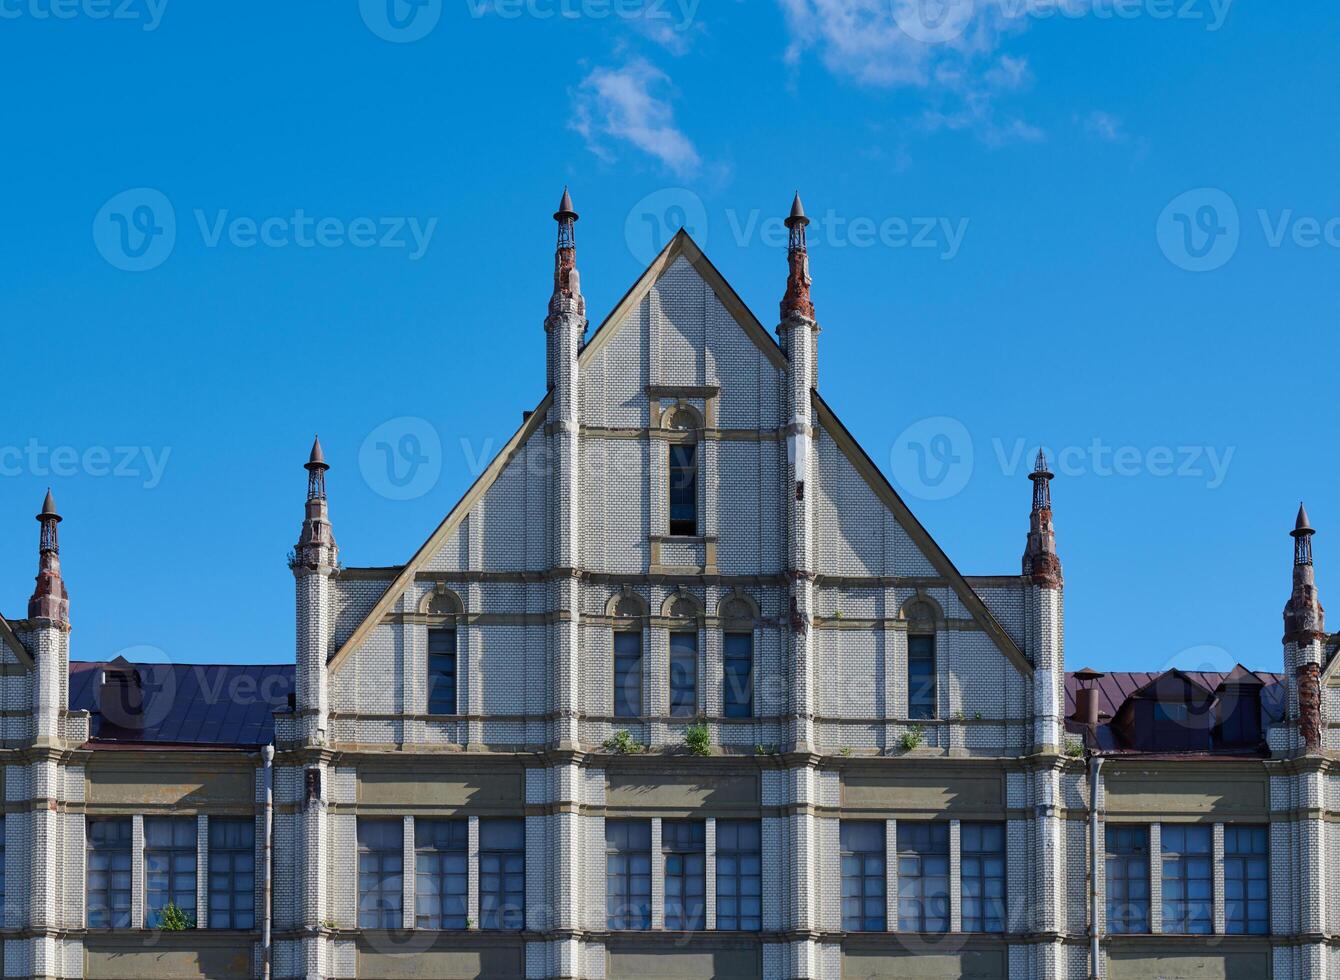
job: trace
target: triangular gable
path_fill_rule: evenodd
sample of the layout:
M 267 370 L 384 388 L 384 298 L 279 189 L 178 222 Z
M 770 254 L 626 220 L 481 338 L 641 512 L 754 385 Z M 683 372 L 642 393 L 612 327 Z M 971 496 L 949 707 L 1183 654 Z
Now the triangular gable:
M 373 627 L 379 623 L 412 582 L 416 574 L 430 562 L 479 499 L 494 483 L 503 470 L 530 437 L 545 421 L 553 395 L 549 393 L 526 419 L 423 545 L 399 572 L 372 609 L 329 660 L 329 666 L 334 667 L 361 644 Z
M 29 667 L 33 666 L 33 661 L 31 655 L 20 641 L 7 620 L 0 614 L 0 642 L 9 647 L 21 663 Z
M 1207 699 L 1213 699 L 1215 695 L 1205 684 L 1178 668 L 1171 668 L 1156 676 L 1149 682 L 1132 693 L 1128 699 L 1151 697 L 1162 701 L 1162 695 L 1180 693 L 1173 688 L 1173 682 L 1180 682 L 1181 692 L 1185 692 L 1188 688 L 1203 695 Z
M 589 361 L 638 307 L 664 273 L 681 257 L 689 263 L 713 292 L 723 307 L 779 370 L 785 370 L 787 362 L 786 356 L 770 333 L 761 324 L 726 280 L 705 255 L 687 231 L 681 229 L 662 250 L 595 331 L 579 355 L 579 365 Z
M 916 518 L 891 484 L 818 393 L 813 391 L 813 400 L 820 425 L 884 504 L 941 576 L 945 579 L 972 616 L 1002 652 L 1024 675 L 1031 675 L 1034 669 L 1023 653 L 940 547 Z

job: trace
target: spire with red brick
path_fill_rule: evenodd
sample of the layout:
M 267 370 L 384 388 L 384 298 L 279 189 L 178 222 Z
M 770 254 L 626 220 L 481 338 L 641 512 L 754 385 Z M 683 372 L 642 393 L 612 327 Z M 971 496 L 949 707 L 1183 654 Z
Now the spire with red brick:
M 1050 482 L 1055 476 L 1049 470 L 1044 452 L 1039 448 L 1034 467 L 1028 478 L 1033 482 L 1033 496 L 1027 545 L 1023 560 L 1023 574 L 1031 579 L 1034 584 L 1046 588 L 1060 589 L 1063 583 L 1061 564 L 1056 549 L 1055 533 L 1052 521 L 1052 509 Z
M 39 567 L 35 590 L 29 601 L 28 616 L 30 620 L 44 620 L 59 624 L 69 625 L 69 605 L 68 594 L 62 578 L 59 555 L 58 525 L 62 520 L 56 509 L 52 492 L 48 489 L 41 511 L 36 518 L 40 525 L 39 554 Z
M 811 220 L 806 216 L 798 190 L 794 198 L 790 214 L 784 223 L 789 231 L 788 257 L 789 271 L 785 295 L 781 303 L 781 318 L 784 322 L 797 316 L 811 321 L 815 320 L 815 311 L 810 294 L 811 282 L 808 263 L 806 228 Z

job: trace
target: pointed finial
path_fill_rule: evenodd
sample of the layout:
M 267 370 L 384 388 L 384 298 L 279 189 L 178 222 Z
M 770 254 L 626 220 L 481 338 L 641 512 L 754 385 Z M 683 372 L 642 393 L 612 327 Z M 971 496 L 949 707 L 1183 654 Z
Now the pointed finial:
M 58 514 L 51 489 L 48 487 L 41 511 L 37 516 L 37 520 L 41 521 L 52 520 L 59 523 L 63 518 Z
M 575 221 L 579 219 L 579 215 L 575 212 L 568 187 L 565 185 L 558 210 L 554 215 L 555 220 L 561 222 L 565 220 Z
M 1029 478 L 1034 481 L 1043 480 L 1051 480 L 1055 475 L 1049 471 L 1044 449 L 1039 447 L 1034 463 L 1034 468 Z
M 319 440 L 319 435 L 315 439 L 310 453 L 309 460 L 303 467 L 310 471 L 317 470 L 327 470 L 330 468 L 325 459 L 322 447 Z
M 1300 501 L 1300 506 L 1298 511 L 1294 530 L 1290 534 L 1296 538 L 1301 536 L 1314 534 L 1315 532 L 1311 526 L 1309 520 L 1304 504 Z
M 802 225 L 807 225 L 811 222 L 806 215 L 804 209 L 798 189 L 795 193 L 789 217 L 784 224 L 789 228 L 798 223 Z

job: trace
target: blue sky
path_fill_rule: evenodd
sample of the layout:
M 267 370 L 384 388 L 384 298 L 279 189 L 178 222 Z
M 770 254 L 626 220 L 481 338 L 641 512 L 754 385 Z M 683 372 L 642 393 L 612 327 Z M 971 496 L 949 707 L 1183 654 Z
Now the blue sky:
M 592 321 L 599 322 L 677 222 L 685 221 L 756 314 L 770 326 L 785 279 L 784 251 L 773 236 L 797 186 L 809 207 L 823 393 L 965 574 L 1016 573 L 1027 526 L 1027 463 L 1039 442 L 1057 453 L 1056 524 L 1067 581 L 1067 663 L 1113 669 L 1280 664 L 1280 611 L 1289 591 L 1290 527 L 1300 497 L 1313 515 L 1323 603 L 1340 562 L 1334 401 L 1329 392 L 1340 246 L 1335 4 L 1212 0 L 1106 0 L 1058 9 L 1039 0 L 953 0 L 941 11 L 906 0 L 715 0 L 448 0 L 216 5 L 112 0 L 0 0 L 4 194 L 0 306 L 6 365 L 0 385 L 0 610 L 22 617 L 36 567 L 36 511 L 48 482 L 58 495 L 78 659 L 161 651 L 178 661 L 285 660 L 292 656 L 292 583 L 284 561 L 300 523 L 306 450 L 318 430 L 330 459 L 333 521 L 346 563 L 368 566 L 406 561 L 541 394 L 555 203 L 568 182 L 580 211 L 579 258 Z M 380 441 L 430 461 L 402 488 L 378 470 Z

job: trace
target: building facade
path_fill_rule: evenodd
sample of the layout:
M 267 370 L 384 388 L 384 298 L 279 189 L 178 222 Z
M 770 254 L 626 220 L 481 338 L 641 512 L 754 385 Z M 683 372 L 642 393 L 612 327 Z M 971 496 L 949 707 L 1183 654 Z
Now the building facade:
M 1169 978 L 1340 979 L 1337 808 L 1335 640 L 1326 634 L 1313 575 L 1310 525 L 1300 510 L 1280 672 L 1103 674 L 1065 671 L 1062 569 L 1052 522 L 1051 474 L 1038 454 L 1021 572 L 963 577 L 819 395 L 817 326 L 799 197 L 789 219 L 788 277 L 775 336 L 758 321 L 686 233 L 677 234 L 595 332 L 589 333 L 576 261 L 575 212 L 565 191 L 547 318 L 547 393 L 481 477 L 402 567 L 344 565 L 334 537 L 320 443 L 310 454 L 304 521 L 290 561 L 296 581 L 296 659 L 286 666 L 219 666 L 70 662 L 71 619 L 51 496 L 40 513 L 39 574 L 26 619 L 0 620 L 4 710 L 4 975 L 13 977 L 538 978 Z

